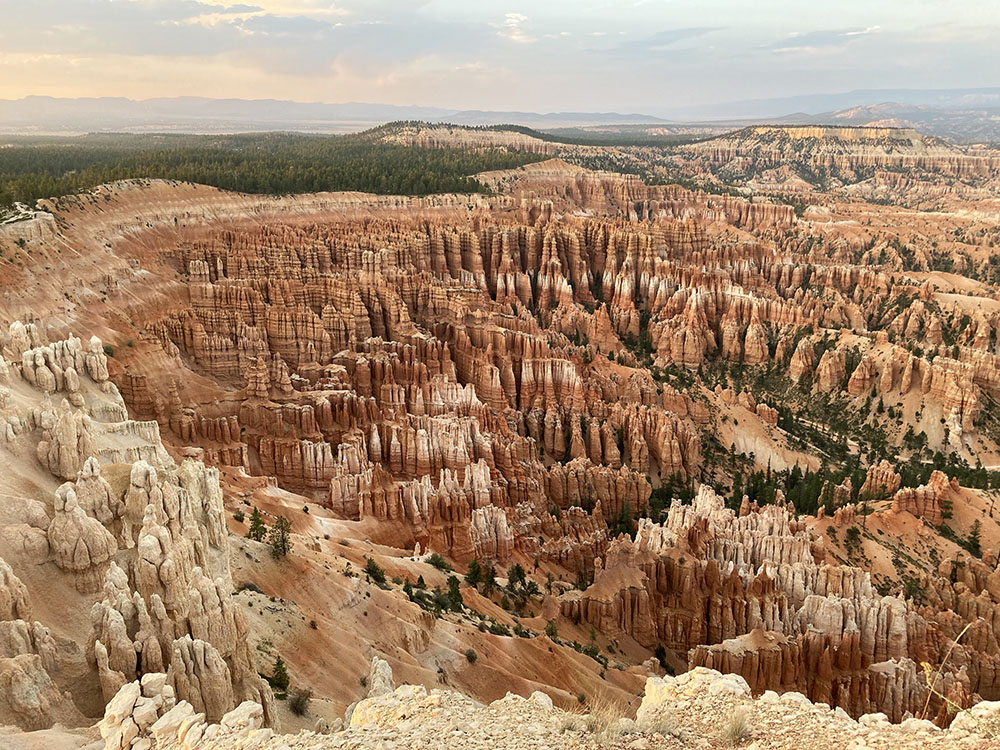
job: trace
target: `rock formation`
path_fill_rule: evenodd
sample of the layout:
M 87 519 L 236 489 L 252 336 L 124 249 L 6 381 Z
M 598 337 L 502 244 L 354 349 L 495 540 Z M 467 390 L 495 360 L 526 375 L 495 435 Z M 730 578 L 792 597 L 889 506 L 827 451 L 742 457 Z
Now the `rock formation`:
M 99 521 L 89 516 L 79 504 L 73 485 L 67 482 L 57 489 L 55 501 L 55 515 L 48 529 L 48 541 L 57 565 L 62 569 L 74 573 L 77 588 L 85 593 L 98 591 L 109 561 L 118 548 L 113 536 Z
M 917 663 L 944 660 L 948 631 L 920 615 L 915 606 L 895 597 L 877 595 L 867 574 L 859 569 L 817 564 L 822 549 L 803 524 L 780 505 L 768 506 L 738 517 L 704 484 L 691 507 L 673 503 L 663 525 L 641 522 L 635 541 L 623 536 L 613 542 L 589 589 L 562 595 L 562 614 L 590 624 L 613 637 L 629 636 L 650 647 L 658 643 L 689 654 L 689 667 L 707 667 L 741 675 L 757 695 L 765 690 L 801 692 L 816 701 L 842 708 L 854 716 L 881 711 L 896 722 L 921 710 L 929 697 Z M 973 689 L 965 668 L 942 673 L 942 692 L 967 698 Z M 938 696 L 930 695 L 930 704 L 938 721 L 948 721 L 947 710 Z M 995 646 L 985 645 L 978 661 L 992 663 L 996 656 Z M 930 485 L 943 493 L 940 477 Z M 992 683 L 978 683 L 992 693 Z
M 976 458 L 997 452 L 994 401 L 1000 400 L 999 311 L 993 309 L 985 208 L 895 213 L 842 198 L 854 180 L 881 173 L 864 191 L 911 189 L 888 175 L 899 168 L 978 181 L 980 199 L 996 175 L 995 155 L 972 153 L 892 129 L 763 128 L 679 148 L 653 171 L 679 169 L 715 190 L 718 173 L 799 189 L 804 203 L 646 183 L 634 175 L 586 170 L 567 161 L 598 157 L 624 168 L 653 157 L 643 148 L 568 147 L 509 132 L 403 126 L 381 134 L 419 147 L 522 148 L 557 158 L 480 178 L 496 194 L 415 198 L 350 194 L 285 197 L 234 195 L 182 183 L 125 183 L 52 203 L 65 273 L 80 289 L 52 295 L 57 276 L 11 267 L 0 362 L 0 449 L 9 468 L 0 524 L 0 679 L 20 687 L 1 715 L 31 728 L 96 719 L 106 703 L 105 739 L 115 748 L 273 739 L 249 735 L 280 712 L 256 667 L 249 620 L 233 590 L 231 564 L 251 573 L 275 599 L 315 596 L 317 577 L 350 557 L 355 536 L 387 552 L 388 580 L 418 577 L 414 547 L 448 557 L 458 574 L 473 558 L 502 570 L 518 562 L 552 591 L 522 607 L 565 631 L 582 624 L 617 658 L 664 648 L 666 662 L 725 671 L 719 689 L 799 693 L 857 716 L 876 711 L 904 723 L 929 706 L 928 718 L 946 724 L 946 703 L 927 691 L 921 664 L 941 667 L 940 690 L 959 706 L 1000 698 L 994 534 Z M 396 599 L 361 611 L 387 641 L 380 654 L 483 695 L 519 665 L 551 658 L 524 652 L 541 634 L 505 649 L 492 682 L 455 672 L 476 668 L 462 653 L 479 634 L 454 613 L 432 633 L 432 615 L 392 586 L 376 591 L 348 572 L 344 608 L 301 609 L 317 639 L 371 593 Z M 227 532 L 246 533 L 239 514 L 258 502 L 270 520 L 279 512 L 294 518 L 295 554 L 280 562 Z M 374 725 L 436 694 L 397 688 L 377 661 L 352 721 Z M 983 558 L 923 560 L 925 545 L 953 511 L 953 537 L 972 550 L 971 523 L 982 518 Z M 45 576 L 79 611 L 56 629 L 48 605 L 33 615 L 25 592 Z M 828 173 L 831 192 L 822 196 L 791 178 L 788 162 Z M 577 652 L 549 639 L 560 674 L 600 674 L 602 667 L 565 669 Z M 635 663 L 594 678 L 634 695 Z M 942 461 L 982 489 L 963 488 L 929 468 Z M 99 329 L 109 342 L 74 338 L 66 321 Z M 882 530 L 892 553 L 860 569 Z M 74 698 L 63 716 L 59 696 L 82 687 Z M 792 495 L 793 479 L 821 496 Z M 509 615 L 475 598 L 491 618 Z

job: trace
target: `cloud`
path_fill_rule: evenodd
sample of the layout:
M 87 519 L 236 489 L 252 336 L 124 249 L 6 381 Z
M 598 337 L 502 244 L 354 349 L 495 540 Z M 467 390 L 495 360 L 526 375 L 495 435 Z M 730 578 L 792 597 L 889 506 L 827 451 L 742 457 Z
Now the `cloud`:
M 879 32 L 881 27 L 877 25 L 875 26 L 870 26 L 863 29 L 856 30 L 850 31 L 845 32 L 845 36 L 850 37 L 855 36 L 859 36 L 871 34 Z
M 0 31 L 0 48 L 10 52 L 53 54 L 78 57 L 111 54 L 170 59 L 230 55 L 254 70 L 304 76 L 330 75 L 338 63 L 355 67 L 360 71 L 382 76 L 392 66 L 405 65 L 430 56 L 449 57 L 454 65 L 501 46 L 489 24 L 439 20 L 419 12 L 423 2 L 407 2 L 405 10 L 391 0 L 346 0 L 342 3 L 302 2 L 213 3 L 200 0 L 32 0 L 32 4 L 18 3 L 11 8 Z
M 643 38 L 617 42 L 615 46 L 601 51 L 605 54 L 616 59 L 628 60 L 643 59 L 647 60 L 654 57 L 676 55 L 690 50 L 686 48 L 676 46 L 681 42 L 693 39 L 715 32 L 723 30 L 723 27 L 688 27 L 661 31 Z
M 818 30 L 805 33 L 794 32 L 783 39 L 769 46 L 772 52 L 782 54 L 796 54 L 821 55 L 838 54 L 846 50 L 849 43 L 853 40 L 880 32 L 880 26 L 871 26 L 863 28 L 832 30 Z
M 636 47 L 652 52 L 666 50 L 681 41 L 694 38 L 720 30 L 724 27 L 689 27 L 669 30 L 659 32 L 647 38 L 628 43 L 632 47 Z
M 725 0 L 723 11 L 707 16 L 703 3 L 654 0 L 299 0 L 0 0 L 0 98 L 37 93 L 147 97 L 176 94 L 419 103 L 495 109 L 612 109 L 670 114 L 678 102 L 700 103 L 823 91 L 932 85 L 940 88 L 996 85 L 995 0 L 966 0 L 959 18 L 942 2 L 913 2 L 904 15 L 854 3 L 838 6 L 836 29 L 822 29 L 827 14 L 806 4 L 776 3 L 748 4 Z
M 519 44 L 530 44 L 537 40 L 524 30 L 524 25 L 530 18 L 520 13 L 507 13 L 504 22 L 499 25 L 497 35 Z

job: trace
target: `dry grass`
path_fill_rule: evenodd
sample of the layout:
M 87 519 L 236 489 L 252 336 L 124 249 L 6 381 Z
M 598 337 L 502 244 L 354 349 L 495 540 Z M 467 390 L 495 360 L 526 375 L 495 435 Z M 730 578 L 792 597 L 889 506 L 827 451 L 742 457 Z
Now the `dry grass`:
M 722 743 L 728 746 L 735 746 L 749 739 L 751 733 L 749 721 L 745 711 L 741 709 L 735 709 L 726 721 L 720 733 L 719 738 Z
M 594 734 L 596 740 L 600 743 L 610 742 L 623 734 L 619 723 L 625 713 L 624 706 L 604 696 L 596 696 L 589 707 L 589 712 L 586 717 L 589 731 Z
M 585 713 L 577 713 L 569 714 L 563 718 L 560 726 L 561 732 L 580 731 L 590 733 L 598 744 L 602 745 L 613 742 L 625 732 L 621 720 L 626 717 L 626 707 L 620 703 L 604 696 L 596 696 L 584 707 Z
M 587 728 L 582 715 L 571 713 L 565 715 L 562 719 L 560 725 L 560 731 L 564 733 L 574 731 L 583 731 Z
M 671 717 L 662 714 L 643 724 L 641 728 L 643 732 L 655 734 L 659 734 L 665 737 L 679 737 L 680 733 L 677 729 L 674 722 Z

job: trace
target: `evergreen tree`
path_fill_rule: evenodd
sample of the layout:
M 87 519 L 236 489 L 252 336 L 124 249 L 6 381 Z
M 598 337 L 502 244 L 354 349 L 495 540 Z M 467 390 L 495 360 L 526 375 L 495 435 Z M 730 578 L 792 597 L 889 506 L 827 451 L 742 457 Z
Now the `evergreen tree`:
M 380 142 L 369 134 L 330 137 L 293 134 L 267 134 L 216 136 L 172 135 L 149 138 L 144 136 L 99 134 L 77 138 L 36 140 L 25 138 L 0 151 L 0 206 L 19 201 L 31 204 L 38 198 L 70 194 L 103 183 L 132 178 L 159 178 L 198 182 L 232 190 L 255 193 L 287 193 L 350 189 L 391 194 L 418 194 L 485 191 L 485 187 L 469 175 L 499 169 L 506 169 L 541 160 L 541 155 L 502 150 L 420 149 Z
M 524 569 L 519 563 L 514 563 L 508 570 L 507 576 L 509 589 L 513 589 L 519 586 L 523 588 L 525 586 L 526 576 Z
M 493 565 L 489 565 L 484 569 L 482 577 L 482 585 L 483 583 L 482 593 L 488 597 L 496 590 L 497 586 L 495 569 Z
M 478 559 L 475 559 L 469 563 L 465 577 L 466 582 L 475 588 L 481 581 L 483 572 L 482 567 Z
M 289 676 L 285 664 L 279 654 L 275 661 L 272 673 L 271 684 L 276 688 L 282 692 L 287 691 L 289 684 Z
M 460 592 L 460 582 L 457 576 L 453 575 L 447 579 L 448 589 L 447 596 L 449 600 L 452 610 L 456 611 L 461 611 L 464 605 L 463 598 Z
M 981 540 L 981 524 L 978 519 L 974 521 L 970 530 L 966 546 L 970 553 L 977 557 L 982 557 Z
M 255 505 L 251 515 L 247 537 L 256 541 L 261 541 L 267 532 L 267 528 L 262 515 Z
M 290 538 L 291 526 L 290 522 L 283 516 L 278 516 L 268 535 L 268 543 L 270 544 L 272 556 L 277 560 L 287 555 L 291 548 L 291 540 Z
M 624 502 L 621 510 L 611 525 L 610 531 L 612 536 L 616 537 L 621 534 L 627 534 L 631 536 L 633 532 L 633 516 L 631 510 L 630 505 L 627 501 Z

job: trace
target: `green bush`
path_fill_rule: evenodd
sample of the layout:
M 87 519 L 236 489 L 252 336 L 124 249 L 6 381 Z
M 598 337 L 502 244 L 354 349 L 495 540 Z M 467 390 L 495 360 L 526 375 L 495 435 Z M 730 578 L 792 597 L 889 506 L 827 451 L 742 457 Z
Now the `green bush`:
M 365 572 L 371 580 L 380 585 L 384 585 L 386 580 L 386 576 L 384 571 L 371 557 L 366 557 Z
M 453 569 L 442 556 L 437 553 L 433 553 L 427 558 L 426 562 L 439 570 L 446 572 L 451 572 Z
M 303 716 L 307 713 L 309 704 L 312 696 L 312 691 L 307 689 L 293 691 L 290 695 L 288 701 L 288 706 L 291 712 L 297 716 Z

